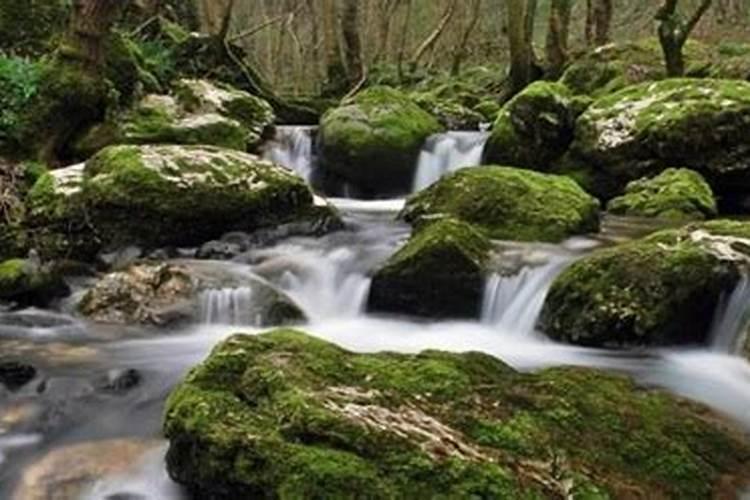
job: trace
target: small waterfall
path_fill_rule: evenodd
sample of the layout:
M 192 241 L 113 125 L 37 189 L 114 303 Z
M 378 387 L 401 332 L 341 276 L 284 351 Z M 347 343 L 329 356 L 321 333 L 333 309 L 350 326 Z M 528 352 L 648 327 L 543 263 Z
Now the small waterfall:
M 314 136 L 317 128 L 313 126 L 278 126 L 276 130 L 275 138 L 267 144 L 264 154 L 265 158 L 292 171 L 310 183 L 315 172 L 317 161 L 314 145 Z
M 200 319 L 203 324 L 215 324 L 239 326 L 259 326 L 260 318 L 254 317 L 254 310 L 252 302 L 253 297 L 252 288 L 248 287 L 231 288 L 206 290 L 200 294 Z
M 465 131 L 453 131 L 445 133 L 436 134 L 428 138 L 420 154 L 413 186 L 413 193 L 421 190 L 434 183 L 447 174 L 463 168 L 477 166 L 481 164 L 484 147 L 489 136 L 489 132 Z
M 525 266 L 517 274 L 510 276 L 494 274 L 488 279 L 485 289 L 481 318 L 483 323 L 499 328 L 506 332 L 519 336 L 528 336 L 534 333 L 537 320 L 543 307 L 546 296 L 554 280 L 569 263 L 569 259 L 555 259 L 544 265 L 535 267 Z
M 745 337 L 747 328 L 750 323 L 750 278 L 743 276 L 731 294 L 723 298 L 717 309 L 709 337 L 712 350 L 727 353 L 733 352 L 741 340 Z

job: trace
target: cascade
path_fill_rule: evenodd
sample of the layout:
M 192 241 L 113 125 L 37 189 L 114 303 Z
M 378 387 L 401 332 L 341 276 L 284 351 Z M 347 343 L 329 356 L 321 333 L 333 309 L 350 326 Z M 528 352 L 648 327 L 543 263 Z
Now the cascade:
M 292 171 L 310 183 L 316 170 L 317 160 L 314 144 L 314 138 L 317 128 L 313 126 L 278 126 L 276 130 L 275 138 L 266 145 L 264 153 L 265 158 Z
M 727 353 L 733 352 L 738 343 L 746 334 L 746 330 L 750 322 L 750 278 L 743 275 L 733 292 L 722 300 L 715 315 L 709 338 L 712 350 Z
M 570 260 L 557 257 L 552 259 L 544 265 L 533 267 L 525 266 L 516 275 L 506 276 L 496 273 L 490 276 L 486 283 L 482 307 L 481 319 L 484 324 L 490 325 L 519 336 L 528 336 L 533 334 L 538 317 L 541 312 L 547 294 L 554 280 L 567 265 Z
M 413 193 L 424 189 L 447 174 L 463 168 L 481 165 L 483 151 L 490 134 L 486 132 L 472 131 L 452 131 L 446 133 L 436 134 L 428 138 L 420 153 L 413 186 Z
M 205 290 L 200 295 L 200 319 L 203 324 L 215 324 L 239 326 L 257 326 L 258 318 L 253 317 L 253 309 L 252 304 L 253 296 L 251 287 L 232 288 Z

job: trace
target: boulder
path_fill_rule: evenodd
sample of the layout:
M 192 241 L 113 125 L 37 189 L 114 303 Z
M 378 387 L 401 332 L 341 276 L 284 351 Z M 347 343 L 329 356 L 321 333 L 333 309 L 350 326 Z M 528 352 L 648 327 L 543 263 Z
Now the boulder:
M 582 99 L 573 97 L 572 93 L 564 85 L 553 82 L 540 81 L 531 84 L 503 106 L 495 122 L 484 152 L 485 163 L 514 166 L 549 172 L 553 163 L 565 153 L 573 140 L 575 120 L 586 104 Z
M 725 484 L 743 484 L 750 457 L 747 438 L 704 407 L 638 387 L 624 377 L 586 369 L 558 368 L 520 374 L 495 358 L 478 353 L 454 354 L 432 351 L 416 355 L 354 354 L 296 331 L 281 330 L 258 336 L 235 335 L 218 345 L 205 362 L 192 370 L 167 400 L 163 429 L 170 443 L 166 461 L 169 474 L 196 498 L 566 498 L 710 498 Z
M 729 80 L 669 79 L 659 82 L 636 85 L 596 100 L 578 119 L 571 154 L 579 161 L 592 167 L 595 180 L 593 187 L 598 196 L 608 198 L 621 193 L 627 183 L 645 176 L 652 176 L 669 167 L 677 165 L 696 170 L 704 176 L 719 195 L 746 192 L 750 187 L 750 180 L 747 174 L 750 163 L 750 146 L 747 141 L 746 133 L 750 124 L 750 82 Z
M 670 168 L 653 178 L 646 178 L 631 182 L 627 186 L 623 196 L 611 200 L 607 206 L 608 212 L 615 215 L 659 218 L 679 221 L 684 220 L 699 220 L 712 218 L 716 216 L 718 211 L 712 190 L 703 177 L 697 172 L 687 169 L 678 169 Z
M 580 345 L 615 347 L 705 344 L 718 305 L 723 297 L 732 292 L 739 280 L 741 266 L 746 264 L 750 254 L 750 225 L 736 222 L 715 221 L 661 232 L 639 240 L 595 252 L 574 263 L 555 280 L 546 299 L 540 319 L 541 329 L 553 339 Z
M 414 315 L 435 318 L 477 318 L 480 312 L 484 285 L 485 265 L 490 257 L 491 245 L 486 236 L 469 224 L 452 219 L 443 219 L 419 228 L 403 248 L 390 258 L 373 276 L 368 305 L 370 311 Z
M 486 232 L 491 238 L 508 240 L 557 242 L 573 235 L 597 231 L 599 224 L 599 203 L 588 195 L 571 178 L 500 166 L 485 166 L 461 170 L 443 178 L 428 188 L 409 198 L 400 217 L 412 224 L 417 224 L 421 219 L 448 215 L 475 225 Z
M 337 215 L 325 207 L 315 207 L 312 193 L 303 181 L 285 169 L 252 155 L 236 151 L 206 146 L 115 146 L 103 150 L 85 164 L 46 174 L 39 179 L 27 198 L 31 210 L 30 225 L 39 229 L 35 245 L 52 253 L 69 252 L 77 259 L 85 260 L 98 250 L 136 245 L 146 247 L 199 245 L 233 230 L 254 231 L 263 228 L 304 220 L 310 226 L 309 219 L 336 219 Z
M 645 82 L 662 80 L 667 78 L 662 50 L 657 38 L 648 38 L 643 40 L 606 44 L 572 61 L 563 75 L 560 81 L 574 93 L 597 97 L 612 93 L 631 85 Z M 686 62 L 686 72 L 688 76 L 702 76 L 710 72 L 711 64 L 715 62 L 716 58 L 709 46 L 694 40 L 688 40 L 683 50 Z
M 68 293 L 68 288 L 65 283 L 49 265 L 43 265 L 34 257 L 27 259 L 12 259 L 0 263 L 0 302 L 12 302 L 22 306 L 37 305 L 45 305 L 53 299 Z
M 89 319 L 101 323 L 125 325 L 140 324 L 155 326 L 168 326 L 178 323 L 205 321 L 202 301 L 209 299 L 201 294 L 231 290 L 245 290 L 253 298 L 233 305 L 246 307 L 247 311 L 236 311 L 237 316 L 254 319 L 260 326 L 278 325 L 304 321 L 305 315 L 290 298 L 261 280 L 247 277 L 222 277 L 209 272 L 198 263 L 186 262 L 178 264 L 154 263 L 136 264 L 123 271 L 111 273 L 101 278 L 82 298 L 78 306 L 79 311 Z
M 404 93 L 389 87 L 372 87 L 358 94 L 338 107 L 327 112 L 322 118 L 320 131 L 322 162 L 326 169 L 372 195 L 409 192 L 420 150 L 427 137 L 443 130 L 436 118 L 422 109 Z

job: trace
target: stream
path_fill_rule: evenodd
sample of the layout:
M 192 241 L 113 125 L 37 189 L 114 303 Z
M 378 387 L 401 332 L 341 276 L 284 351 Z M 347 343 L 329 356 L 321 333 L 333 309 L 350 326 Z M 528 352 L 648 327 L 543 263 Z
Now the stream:
M 413 354 L 427 348 L 458 352 L 481 351 L 498 357 L 519 370 L 535 370 L 550 366 L 569 365 L 595 367 L 626 373 L 645 386 L 658 387 L 706 404 L 750 431 L 750 363 L 730 352 L 735 339 L 747 324 L 750 284 L 744 280 L 717 310 L 712 333 L 713 345 L 703 348 L 665 349 L 622 352 L 580 348 L 553 343 L 534 330 L 549 285 L 566 266 L 597 247 L 636 236 L 651 228 L 650 224 L 622 219 L 608 219 L 600 235 L 569 240 L 559 245 L 496 242 L 504 266 L 487 278 L 481 317 L 474 321 L 427 322 L 405 317 L 371 315 L 365 312 L 371 273 L 405 242 L 411 229 L 394 219 L 404 200 L 361 201 L 350 199 L 329 199 L 343 213 L 348 229 L 319 238 L 293 237 L 245 253 L 230 261 L 202 261 L 219 272 L 249 273 L 274 285 L 294 300 L 311 320 L 300 329 L 357 352 L 395 351 Z M 81 498 L 88 500 L 175 500 L 183 498 L 182 490 L 168 479 L 164 466 L 165 443 L 160 437 L 161 414 L 166 397 L 187 370 L 204 359 L 217 342 L 236 332 L 259 333 L 253 318 L 243 313 L 253 296 L 242 288 L 205 292 L 201 299 L 200 322 L 182 329 L 169 331 L 135 327 L 116 328 L 90 324 L 72 315 L 70 302 L 61 303 L 56 310 L 32 310 L 0 314 L 0 348 L 4 358 L 22 359 L 38 368 L 37 378 L 17 392 L 0 393 L 0 498 L 26 500 L 18 492 L 49 475 L 63 476 L 85 459 L 86 448 L 43 469 L 33 466 L 51 452 L 76 444 L 107 440 L 112 446 L 95 452 L 96 468 L 101 474 Z M 415 183 L 422 187 L 450 171 L 481 161 L 475 150 L 482 137 L 464 135 L 434 139 L 425 153 Z M 310 133 L 300 129 L 287 148 L 273 151 L 275 158 L 307 179 L 314 171 Z M 123 467 L 107 466 L 133 440 L 147 444 Z M 80 291 L 91 283 L 75 282 L 73 288 Z

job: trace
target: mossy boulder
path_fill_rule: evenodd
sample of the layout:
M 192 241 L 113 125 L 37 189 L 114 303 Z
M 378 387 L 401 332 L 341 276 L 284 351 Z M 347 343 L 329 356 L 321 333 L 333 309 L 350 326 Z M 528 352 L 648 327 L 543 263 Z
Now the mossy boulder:
M 648 38 L 643 40 L 609 44 L 597 48 L 573 61 L 563 75 L 560 81 L 574 93 L 598 97 L 615 92 L 625 87 L 643 82 L 663 80 L 667 78 L 661 46 L 656 38 Z M 705 76 L 715 59 L 712 49 L 698 41 L 688 40 L 683 50 L 686 63 L 686 72 L 688 76 Z
M 363 190 L 372 194 L 407 193 L 412 182 L 417 159 L 421 148 L 427 137 L 443 130 L 435 117 L 421 108 L 404 93 L 389 87 L 372 87 L 358 94 L 338 107 L 327 112 L 321 120 L 320 136 L 322 147 L 323 167 Z
M 576 498 L 710 498 L 728 484 L 743 485 L 750 458 L 746 437 L 701 406 L 677 400 L 661 392 L 641 389 L 623 377 L 587 369 L 557 368 L 530 374 L 517 372 L 495 358 L 478 353 L 454 354 L 432 351 L 416 355 L 383 354 L 354 354 L 296 331 L 280 330 L 259 336 L 235 335 L 218 345 L 205 362 L 193 369 L 167 400 L 163 429 L 170 443 L 166 459 L 169 474 L 197 497 L 218 499 L 243 498 Z
M 542 330 L 555 339 L 586 346 L 656 346 L 701 344 L 706 342 L 714 315 L 721 298 L 732 291 L 740 278 L 740 264 L 748 259 L 742 252 L 750 243 L 750 224 L 716 221 L 658 233 L 644 239 L 596 252 L 574 263 L 555 280 L 547 297 L 540 320 Z
M 742 192 L 750 188 L 747 172 L 750 164 L 750 147 L 747 142 L 746 133 L 750 124 L 750 82 L 726 80 L 671 79 L 658 82 L 635 85 L 597 100 L 581 115 L 576 124 L 576 137 L 570 151 L 576 159 L 592 166 L 596 177 L 595 187 L 597 196 L 608 197 L 619 194 L 628 182 L 646 176 L 654 175 L 669 167 L 677 165 L 696 170 L 706 178 L 718 194 Z
M 491 245 L 486 236 L 469 224 L 451 218 L 428 223 L 418 229 L 404 247 L 389 259 L 373 276 L 369 299 L 370 311 L 433 317 L 464 318 L 478 318 L 484 286 L 485 266 L 490 255 Z
M 0 263 L 0 302 L 12 302 L 22 306 L 37 305 L 44 305 L 54 298 L 66 293 L 68 289 L 65 284 L 50 266 L 41 264 L 32 259 L 12 259 Z
M 580 112 L 577 107 L 580 100 L 574 100 L 571 92 L 563 84 L 541 81 L 533 83 L 504 105 L 495 123 L 484 153 L 486 163 L 490 163 L 529 168 L 545 171 L 550 169 L 552 163 L 565 153 L 573 140 L 575 119 Z
M 508 167 L 494 166 L 484 166 L 460 171 L 445 177 L 428 188 L 409 198 L 400 217 L 412 224 L 418 224 L 421 218 L 448 215 L 475 225 L 492 238 L 508 240 L 557 242 L 573 235 L 597 231 L 599 224 L 599 202 L 584 192 L 571 178 Z
M 103 150 L 84 165 L 69 170 L 70 176 L 53 172 L 39 179 L 29 195 L 28 203 L 32 208 L 31 226 L 54 233 L 63 241 L 57 250 L 65 249 L 78 253 L 75 257 L 85 259 L 95 249 L 137 244 L 149 247 L 198 245 L 234 230 L 250 231 L 312 217 L 336 217 L 314 206 L 312 193 L 302 180 L 285 170 L 255 156 L 237 151 L 205 146 L 154 146 L 115 146 Z M 68 238 L 68 223 L 82 225 L 88 236 L 78 245 Z
M 610 201 L 607 207 L 609 213 L 626 216 L 649 217 L 673 220 L 699 220 L 713 218 L 718 214 L 717 206 L 711 188 L 702 176 L 697 172 L 687 169 L 678 169 L 670 168 L 653 178 L 646 178 L 631 182 L 627 186 L 624 195 Z

